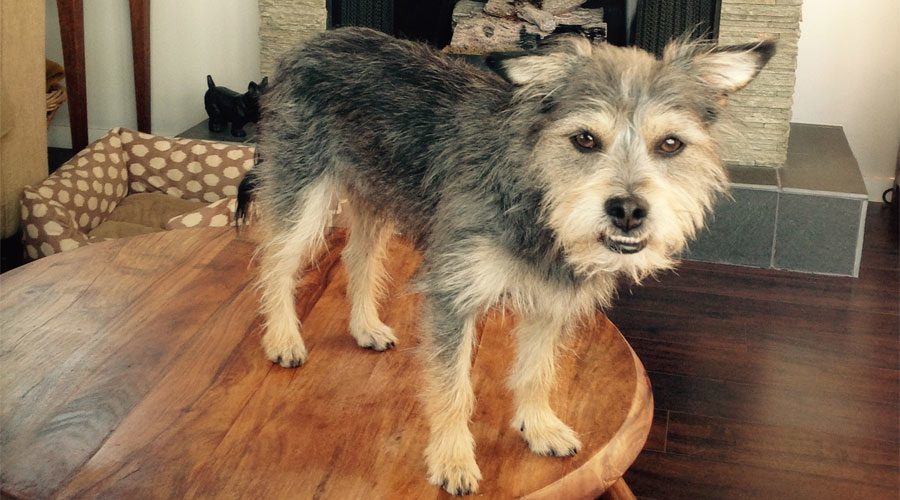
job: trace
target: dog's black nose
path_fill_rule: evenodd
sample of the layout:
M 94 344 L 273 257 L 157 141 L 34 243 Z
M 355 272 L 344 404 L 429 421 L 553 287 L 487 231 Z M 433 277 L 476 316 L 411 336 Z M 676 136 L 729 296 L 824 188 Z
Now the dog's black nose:
M 619 197 L 610 198 L 605 204 L 605 212 L 611 218 L 613 225 L 620 229 L 626 233 L 640 226 L 647 215 L 649 208 L 645 200 L 639 197 L 633 196 Z

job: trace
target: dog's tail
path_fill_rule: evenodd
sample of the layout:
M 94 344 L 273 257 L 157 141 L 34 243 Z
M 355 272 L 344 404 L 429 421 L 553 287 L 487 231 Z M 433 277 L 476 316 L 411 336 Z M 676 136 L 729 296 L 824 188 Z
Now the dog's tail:
M 212 75 L 207 75 L 207 80 L 208 88 L 211 89 L 215 87 L 215 84 L 211 76 Z
M 258 180 L 255 168 L 248 171 L 240 183 L 238 188 L 237 199 L 237 204 L 235 212 L 235 224 L 238 229 L 242 226 L 248 223 L 250 207 L 253 201 L 258 184 Z M 259 165 L 262 161 L 257 153 L 254 153 L 254 166 Z

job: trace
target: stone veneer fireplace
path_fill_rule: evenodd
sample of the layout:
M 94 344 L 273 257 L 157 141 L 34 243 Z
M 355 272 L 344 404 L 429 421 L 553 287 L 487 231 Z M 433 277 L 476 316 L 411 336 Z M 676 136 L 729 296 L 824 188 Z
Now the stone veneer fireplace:
M 737 44 L 750 42 L 763 37 L 771 37 L 778 41 L 777 53 L 753 83 L 730 98 L 731 111 L 741 122 L 742 135 L 726 146 L 724 155 L 728 163 L 749 166 L 779 167 L 784 165 L 787 156 L 792 100 L 794 90 L 800 15 L 802 0 L 721 0 L 718 41 L 722 44 Z
M 293 47 L 313 35 L 326 29 L 328 16 L 326 0 L 258 0 L 260 15 L 259 35 L 261 50 L 261 75 L 272 75 L 279 56 L 288 49 Z

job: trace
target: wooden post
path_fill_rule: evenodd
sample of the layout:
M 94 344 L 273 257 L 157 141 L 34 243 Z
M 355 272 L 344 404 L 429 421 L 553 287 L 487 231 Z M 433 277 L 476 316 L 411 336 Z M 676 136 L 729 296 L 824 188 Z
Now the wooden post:
M 133 65 L 138 130 L 147 133 L 151 133 L 151 94 L 150 37 L 150 0 L 130 0 L 131 33 L 132 39 Z
M 73 150 L 77 152 L 86 147 L 88 140 L 88 127 L 86 93 L 83 5 L 83 0 L 57 0 L 61 38 L 62 42 L 68 99 L 70 125 Z

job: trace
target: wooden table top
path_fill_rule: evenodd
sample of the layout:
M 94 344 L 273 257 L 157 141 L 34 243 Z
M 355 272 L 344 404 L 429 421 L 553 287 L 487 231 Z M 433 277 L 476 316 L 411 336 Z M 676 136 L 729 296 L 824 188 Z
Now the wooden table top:
M 394 279 L 382 308 L 384 321 L 396 329 L 399 347 L 383 354 L 360 349 L 349 335 L 345 274 L 338 258 L 344 235 L 332 235 L 330 247 L 296 300 L 311 358 L 300 369 L 284 369 L 267 361 L 261 350 L 252 242 L 228 229 L 194 229 L 164 232 L 92 245 L 40 260 L 0 276 L 0 484 L 4 495 L 24 496 L 350 498 L 435 498 L 447 495 L 426 482 L 423 455 L 428 426 L 417 398 L 420 380 L 414 331 L 419 298 L 404 286 L 418 264 L 418 255 L 398 238 L 391 242 L 389 269 Z M 603 317 L 583 328 L 563 360 L 554 403 L 560 417 L 580 434 L 584 447 L 576 457 L 564 459 L 535 456 L 511 426 L 512 404 L 504 383 L 512 352 L 509 331 L 516 318 L 496 312 L 484 320 L 472 374 L 478 400 L 471 427 L 477 443 L 476 455 L 484 477 L 478 496 L 498 498 L 528 495 L 550 498 L 595 496 L 624 473 L 645 443 L 652 417 L 652 396 L 643 367 L 616 328 Z

